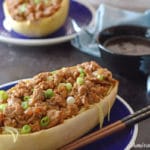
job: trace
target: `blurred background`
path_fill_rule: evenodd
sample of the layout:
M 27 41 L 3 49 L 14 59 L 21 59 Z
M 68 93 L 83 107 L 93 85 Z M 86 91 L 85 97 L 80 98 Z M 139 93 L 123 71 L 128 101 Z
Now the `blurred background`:
M 87 0 L 96 8 L 100 5 L 98 4 L 104 3 L 112 6 L 126 9 L 130 10 L 139 11 L 143 11 L 147 9 L 150 9 L 150 0 Z

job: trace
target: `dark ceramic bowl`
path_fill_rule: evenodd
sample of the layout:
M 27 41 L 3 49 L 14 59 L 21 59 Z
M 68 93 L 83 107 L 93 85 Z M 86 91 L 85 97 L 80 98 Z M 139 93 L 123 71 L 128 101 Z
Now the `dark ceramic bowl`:
M 99 48 L 101 53 L 101 57 L 104 62 L 108 68 L 114 72 L 124 76 L 128 78 L 137 78 L 143 76 L 148 76 L 149 73 L 150 75 L 150 48 L 149 50 L 149 54 L 142 54 L 142 52 L 139 54 L 133 53 L 135 54 L 117 53 L 105 47 L 106 43 L 112 39 L 117 38 L 127 37 L 138 38 L 138 39 L 141 38 L 141 40 L 147 40 L 147 41 L 150 45 L 150 28 L 143 27 L 139 26 L 126 25 L 122 25 L 120 26 L 116 26 L 105 29 L 99 33 L 98 37 L 97 39 Z

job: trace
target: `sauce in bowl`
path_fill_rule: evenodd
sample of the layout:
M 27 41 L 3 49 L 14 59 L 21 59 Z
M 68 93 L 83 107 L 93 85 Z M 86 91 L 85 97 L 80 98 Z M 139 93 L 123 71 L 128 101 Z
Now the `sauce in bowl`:
M 140 37 L 136 36 L 116 36 L 118 37 L 114 37 L 109 40 L 106 40 L 103 45 L 104 45 L 105 49 L 106 48 L 110 51 L 117 54 L 129 55 L 133 55 L 137 56 L 142 55 L 150 55 L 150 40 Z

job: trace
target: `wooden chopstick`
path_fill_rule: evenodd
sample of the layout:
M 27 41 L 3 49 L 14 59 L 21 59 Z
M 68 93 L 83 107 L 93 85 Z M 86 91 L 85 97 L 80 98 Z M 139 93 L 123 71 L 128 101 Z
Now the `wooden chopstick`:
M 97 131 L 92 133 L 77 140 L 61 148 L 61 150 L 73 150 L 81 147 L 91 143 L 99 139 L 101 139 L 114 133 L 124 129 L 127 127 L 139 122 L 146 119 L 150 117 L 150 105 L 138 111 L 133 114 L 127 116 L 122 119 L 115 122 Z

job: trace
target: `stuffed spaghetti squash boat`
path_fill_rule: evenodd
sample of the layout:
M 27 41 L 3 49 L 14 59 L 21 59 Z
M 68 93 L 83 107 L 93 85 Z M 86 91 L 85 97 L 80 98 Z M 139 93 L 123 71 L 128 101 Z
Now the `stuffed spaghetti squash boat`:
M 57 149 L 74 140 L 81 136 L 97 125 L 99 123 L 102 125 L 104 117 L 108 114 L 109 115 L 112 106 L 115 100 L 116 95 L 118 88 L 118 81 L 113 78 L 111 72 L 103 68 L 93 61 L 87 62 L 71 67 L 66 67 L 55 71 L 49 72 L 44 72 L 37 75 L 30 79 L 19 81 L 20 82 L 10 89 L 6 91 L 2 90 L 0 92 L 0 149 L 5 150 L 25 150 L 29 149 L 40 150 L 50 150 Z
M 3 7 L 4 12 L 5 16 L 5 19 L 10 28 L 16 32 L 29 37 L 38 37 L 45 36 L 54 32 L 60 28 L 64 23 L 67 17 L 69 8 L 69 1 L 71 0 L 4 0 Z

